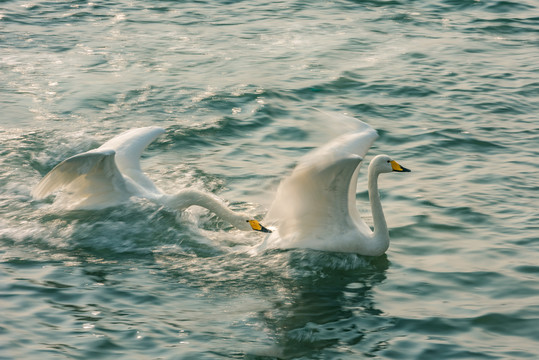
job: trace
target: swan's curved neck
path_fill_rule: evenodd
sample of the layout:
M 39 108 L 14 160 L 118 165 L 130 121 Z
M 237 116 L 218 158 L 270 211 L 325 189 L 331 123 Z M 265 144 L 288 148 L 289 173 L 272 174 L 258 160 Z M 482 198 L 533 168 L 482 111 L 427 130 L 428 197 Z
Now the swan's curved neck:
M 174 195 L 164 195 L 161 201 L 165 206 L 179 210 L 184 210 L 191 206 L 200 206 L 205 208 L 212 212 L 235 227 L 241 230 L 252 230 L 248 222 L 247 222 L 249 218 L 243 214 L 236 213 L 229 209 L 223 201 L 217 197 L 211 194 L 205 193 L 195 190 L 184 190 Z
M 382 207 L 378 187 L 378 173 L 371 164 L 368 171 L 368 189 L 374 226 L 373 239 L 375 244 L 373 244 L 381 253 L 385 252 L 389 245 L 389 233 Z

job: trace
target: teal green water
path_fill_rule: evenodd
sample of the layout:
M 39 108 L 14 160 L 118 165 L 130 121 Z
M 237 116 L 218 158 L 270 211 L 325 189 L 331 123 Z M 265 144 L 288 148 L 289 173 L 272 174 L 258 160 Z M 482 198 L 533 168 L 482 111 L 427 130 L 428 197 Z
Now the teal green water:
M 0 15 L 0 359 L 274 359 L 534 359 L 539 357 L 539 206 L 539 116 L 539 4 L 535 1 L 276 1 L 166 1 L 69 2 L 1 1 Z M 412 170 L 409 175 L 381 177 L 381 194 L 392 240 L 387 254 L 378 258 L 306 250 L 270 251 L 254 256 L 248 250 L 264 240 L 261 234 L 240 232 L 200 208 L 179 214 L 142 200 L 101 211 L 60 211 L 50 208 L 51 200 L 33 201 L 29 191 L 49 169 L 67 157 L 95 147 L 126 129 L 157 124 L 168 131 L 144 153 L 142 164 L 148 175 L 168 193 L 192 186 L 219 194 L 234 208 L 264 217 L 277 185 L 307 151 L 346 131 L 316 110 L 346 113 L 366 121 L 381 134 L 368 156 L 387 153 Z M 365 177 L 360 175 L 358 205 L 368 218 Z

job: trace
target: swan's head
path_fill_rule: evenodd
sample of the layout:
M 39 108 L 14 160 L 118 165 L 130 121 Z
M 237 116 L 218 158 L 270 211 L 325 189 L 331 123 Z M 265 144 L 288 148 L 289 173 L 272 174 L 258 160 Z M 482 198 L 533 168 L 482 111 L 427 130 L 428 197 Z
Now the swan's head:
M 412 171 L 403 167 L 390 157 L 386 155 L 379 155 L 372 159 L 370 164 L 369 169 L 378 173 L 402 172 L 408 172 Z
M 266 233 L 271 233 L 272 231 L 268 229 L 261 224 L 256 220 L 252 219 L 254 220 L 246 220 L 246 221 L 250 226 L 252 230 L 258 231 Z

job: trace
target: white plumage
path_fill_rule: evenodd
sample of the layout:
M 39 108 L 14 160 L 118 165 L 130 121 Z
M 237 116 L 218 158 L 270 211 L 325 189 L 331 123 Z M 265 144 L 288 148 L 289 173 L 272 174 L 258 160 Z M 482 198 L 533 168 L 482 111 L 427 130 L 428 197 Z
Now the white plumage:
M 395 171 L 409 172 L 387 155 L 378 155 L 371 161 L 368 171 L 368 189 L 374 225 L 374 231 L 363 221 L 356 205 L 356 188 L 359 171 L 365 155 L 378 136 L 377 132 L 367 124 L 353 119 L 360 126 L 353 132 L 340 136 L 303 157 L 290 176 L 282 181 L 277 191 L 275 199 L 265 220 L 276 228 L 258 248 L 262 250 L 269 248 L 309 248 L 328 251 L 349 252 L 374 256 L 382 255 L 389 247 L 389 233 L 381 205 L 377 182 L 379 174 Z M 173 195 L 164 194 L 140 169 L 140 154 L 155 138 L 164 133 L 164 129 L 157 127 L 148 127 L 130 130 L 110 140 L 98 148 L 69 158 L 60 163 L 39 182 L 31 194 L 37 199 L 41 199 L 60 189 L 64 189 L 64 201 L 71 208 L 101 208 L 118 204 L 132 197 L 141 197 L 175 209 L 182 210 L 193 205 L 205 207 L 238 228 L 244 230 L 270 231 L 248 216 L 231 211 L 221 199 L 214 195 L 196 190 L 183 190 Z
M 36 199 L 42 199 L 59 190 L 63 190 L 62 203 L 69 209 L 98 209 L 116 205 L 127 201 L 132 197 L 146 198 L 156 203 L 179 210 L 183 210 L 194 205 L 206 208 L 241 230 L 249 230 L 268 231 L 248 215 L 232 212 L 222 200 L 213 194 L 191 189 L 182 190 L 176 194 L 171 195 L 163 193 L 142 171 L 140 165 L 140 157 L 145 148 L 154 140 L 166 131 L 159 127 L 147 127 L 130 130 L 119 135 L 108 141 L 98 148 L 71 157 L 63 161 L 51 170 L 33 189 L 32 194 Z
M 272 248 L 309 248 L 328 251 L 349 252 L 374 256 L 383 254 L 389 246 L 389 235 L 379 196 L 377 181 L 379 174 L 393 171 L 408 172 L 386 155 L 379 155 L 372 160 L 368 172 L 368 186 L 374 225 L 374 231 L 363 221 L 356 205 L 356 190 L 358 175 L 363 158 L 378 136 L 376 131 L 368 125 L 353 118 L 360 124 L 359 129 L 352 133 L 343 135 L 304 156 L 299 162 L 289 177 L 283 180 L 279 187 L 274 201 L 265 219 L 266 223 L 273 225 L 276 229 L 262 244 L 261 249 Z

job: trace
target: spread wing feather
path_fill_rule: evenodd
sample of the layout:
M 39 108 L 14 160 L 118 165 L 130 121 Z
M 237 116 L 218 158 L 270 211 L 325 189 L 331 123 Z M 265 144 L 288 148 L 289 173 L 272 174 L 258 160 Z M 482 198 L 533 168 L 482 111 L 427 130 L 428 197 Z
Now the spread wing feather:
M 41 199 L 46 197 L 57 190 L 67 187 L 71 195 L 82 199 L 97 194 L 123 194 L 127 193 L 125 182 L 115 163 L 115 154 L 114 150 L 94 150 L 76 155 L 65 160 L 60 163 L 55 167 L 36 185 L 32 192 L 33 197 L 37 199 Z
M 166 131 L 162 128 L 158 127 L 146 127 L 129 130 L 104 143 L 99 149 L 113 149 L 116 153 L 116 164 L 121 173 L 131 178 L 136 183 L 146 190 L 154 192 L 159 192 L 152 181 L 142 172 L 140 165 L 140 157 L 145 148 L 160 135 Z
M 272 222 L 278 219 L 280 236 L 285 236 L 299 231 L 304 232 L 312 226 L 314 230 L 324 228 L 323 224 L 328 224 L 328 228 L 335 229 L 340 223 L 352 221 L 368 230 L 368 227 L 359 216 L 356 205 L 356 187 L 359 170 L 362 160 L 373 143 L 378 136 L 375 130 L 365 123 L 360 122 L 360 128 L 352 134 L 345 134 L 314 150 L 302 158 L 290 176 L 280 184 L 273 204 L 267 216 L 267 221 Z M 342 224 L 343 228 L 347 228 L 346 224 Z
M 96 149 L 73 156 L 63 161 L 51 170 L 35 187 L 32 192 L 32 196 L 37 199 L 41 199 L 60 189 L 64 188 L 71 207 L 80 208 L 99 208 L 125 201 L 131 196 L 141 191 L 152 192 L 159 191 L 150 179 L 143 174 L 140 168 L 140 156 L 143 150 L 158 136 L 163 133 L 164 129 L 156 127 L 143 128 L 130 130 L 110 140 Z

